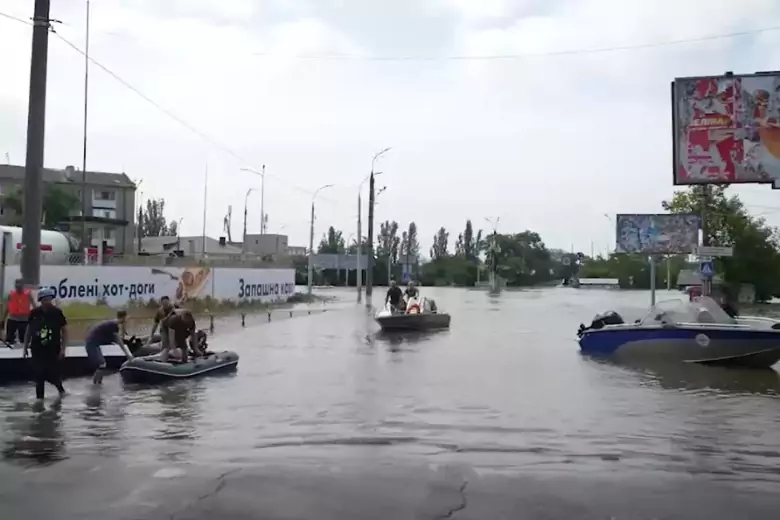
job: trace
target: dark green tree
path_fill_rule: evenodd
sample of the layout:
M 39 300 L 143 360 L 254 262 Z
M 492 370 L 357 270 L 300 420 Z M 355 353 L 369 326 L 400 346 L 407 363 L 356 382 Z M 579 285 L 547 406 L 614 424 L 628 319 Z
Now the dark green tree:
M 45 184 L 43 190 L 43 203 L 42 224 L 45 229 L 52 229 L 65 222 L 67 218 L 79 212 L 81 208 L 80 199 L 73 192 L 55 184 Z M 23 226 L 23 203 L 24 195 L 21 187 L 14 187 L 0 197 L 0 204 L 5 211 L 9 211 L 8 218 L 9 225 L 16 226 Z
M 330 226 L 326 234 L 322 238 L 319 244 L 317 251 L 318 254 L 341 254 L 345 252 L 345 241 L 342 232 L 337 230 L 332 226 Z
M 141 232 L 143 237 L 163 236 L 176 236 L 178 229 L 177 223 L 173 222 L 169 225 L 164 215 L 165 203 L 164 199 L 150 199 L 146 201 L 146 207 L 139 212 L 141 227 Z
M 723 274 L 724 282 L 735 287 L 744 284 L 752 284 L 756 290 L 756 298 L 760 301 L 765 301 L 780 293 L 780 257 L 776 230 L 766 224 L 764 219 L 751 216 L 737 195 L 728 196 L 727 186 L 710 187 L 710 195 L 704 198 L 702 188 L 696 187 L 676 192 L 671 200 L 662 202 L 663 208 L 673 213 L 695 213 L 703 215 L 709 244 L 715 246 L 732 246 L 735 252 L 732 257 L 716 259 L 716 269 Z
M 440 260 L 448 256 L 448 244 L 449 234 L 444 227 L 441 227 L 434 236 L 434 239 L 430 254 L 432 261 Z

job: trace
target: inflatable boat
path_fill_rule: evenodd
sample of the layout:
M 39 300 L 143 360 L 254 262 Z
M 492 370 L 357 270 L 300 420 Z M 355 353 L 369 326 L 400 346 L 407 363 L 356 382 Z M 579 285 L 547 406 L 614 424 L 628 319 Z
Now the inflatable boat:
M 159 355 L 137 357 L 124 363 L 119 371 L 123 380 L 129 383 L 151 383 L 197 377 L 215 373 L 231 371 L 237 368 L 239 357 L 236 353 L 227 351 L 215 353 L 209 351 L 206 356 L 197 358 L 186 363 L 166 362 L 161 361 Z

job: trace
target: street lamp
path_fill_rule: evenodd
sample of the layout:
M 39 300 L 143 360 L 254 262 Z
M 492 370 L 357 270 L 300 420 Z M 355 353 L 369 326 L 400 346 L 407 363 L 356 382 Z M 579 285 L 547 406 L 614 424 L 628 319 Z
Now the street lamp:
M 310 232 L 309 252 L 308 263 L 308 285 L 307 292 L 309 296 L 312 294 L 313 266 L 313 252 L 314 230 L 315 208 L 315 200 L 320 191 L 335 186 L 332 184 L 328 184 L 320 187 L 315 191 L 312 197 L 311 209 Z
M 357 300 L 360 304 L 362 296 L 362 268 L 361 264 L 362 248 L 362 201 L 361 194 L 363 185 L 367 180 L 371 180 L 370 184 L 373 191 L 373 181 L 375 175 L 379 175 L 383 172 L 375 172 L 374 169 L 377 161 L 382 155 L 391 150 L 391 147 L 387 147 L 375 154 L 372 159 L 371 170 L 369 175 L 361 181 L 358 187 L 358 211 L 357 234 L 358 245 L 357 252 Z M 369 206 L 369 256 L 367 266 L 367 297 L 371 294 L 370 284 L 373 279 L 372 275 L 373 263 L 373 206 Z M 373 204 L 373 192 L 371 198 L 371 204 Z
M 248 200 L 250 193 L 256 189 L 254 188 L 249 188 L 246 193 L 245 198 L 244 216 L 243 225 L 242 250 L 244 252 L 246 252 L 247 223 L 248 207 Z
M 261 177 L 261 230 L 260 234 L 265 234 L 266 220 L 264 209 L 264 195 L 265 173 L 265 165 L 262 166 L 262 171 L 260 172 L 250 168 L 242 168 L 239 170 L 245 172 L 252 173 Z

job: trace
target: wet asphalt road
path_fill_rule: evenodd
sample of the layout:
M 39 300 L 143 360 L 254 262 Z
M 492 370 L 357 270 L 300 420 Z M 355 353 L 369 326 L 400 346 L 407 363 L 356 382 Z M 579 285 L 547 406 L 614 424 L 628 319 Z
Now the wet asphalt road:
M 221 330 L 212 339 L 212 349 L 233 349 L 242 356 L 237 374 L 149 388 L 124 386 L 116 375 L 107 379 L 102 389 L 93 389 L 86 379 L 66 382 L 71 393 L 59 406 L 48 400 L 46 412 L 32 410 L 33 389 L 28 385 L 0 388 L 0 518 L 214 518 L 324 519 L 467 518 L 481 519 L 524 518 L 778 518 L 780 479 L 780 380 L 777 373 L 674 366 L 628 367 L 581 358 L 574 336 L 579 323 L 610 307 L 637 318 L 649 301 L 646 293 L 560 289 L 506 292 L 496 298 L 479 291 L 424 288 L 453 317 L 451 331 L 425 335 L 383 336 L 363 307 L 334 303 L 326 313 L 277 321 L 232 332 Z M 327 292 L 348 299 L 354 294 L 335 289 Z

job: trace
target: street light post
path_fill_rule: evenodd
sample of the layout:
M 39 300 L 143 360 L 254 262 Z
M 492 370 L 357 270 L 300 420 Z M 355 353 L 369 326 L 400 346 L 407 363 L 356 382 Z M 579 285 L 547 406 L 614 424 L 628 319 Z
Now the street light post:
M 308 264 L 308 283 L 307 292 L 309 296 L 312 294 L 313 270 L 313 254 L 314 231 L 315 209 L 315 200 L 320 191 L 333 186 L 333 184 L 328 184 L 322 186 L 315 191 L 312 197 L 311 208 L 310 233 Z
M 366 296 L 367 304 L 370 305 L 372 292 L 373 278 L 373 226 L 375 189 L 375 176 L 382 173 L 374 171 L 377 160 L 392 148 L 388 147 L 374 154 L 372 161 L 370 174 L 360 183 L 358 193 L 358 281 L 357 285 L 358 299 L 358 303 L 361 303 L 362 275 L 361 263 L 362 249 L 362 223 L 361 192 L 363 183 L 368 179 L 370 183 L 368 235 L 368 254 L 366 274 Z
M 261 195 L 261 229 L 260 234 L 265 234 L 266 222 L 266 216 L 264 210 L 264 196 L 265 174 L 265 165 L 262 166 L 262 171 L 260 172 L 250 168 L 242 168 L 239 170 L 245 172 L 252 173 L 261 177 L 261 189 L 260 187 Z
M 249 188 L 246 193 L 245 198 L 244 216 L 243 223 L 242 248 L 242 250 L 245 254 L 247 250 L 246 248 L 247 226 L 248 204 L 248 198 L 251 193 L 256 188 Z

